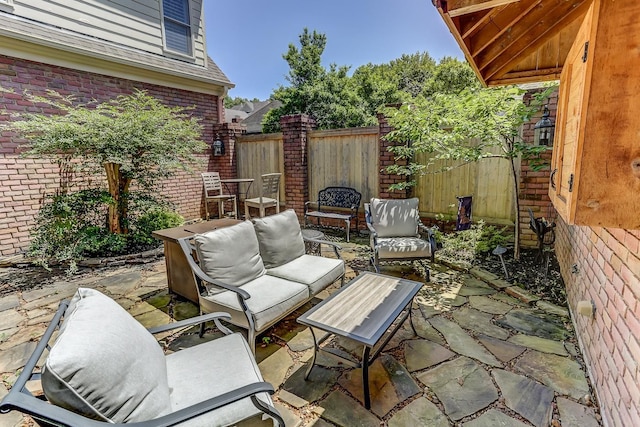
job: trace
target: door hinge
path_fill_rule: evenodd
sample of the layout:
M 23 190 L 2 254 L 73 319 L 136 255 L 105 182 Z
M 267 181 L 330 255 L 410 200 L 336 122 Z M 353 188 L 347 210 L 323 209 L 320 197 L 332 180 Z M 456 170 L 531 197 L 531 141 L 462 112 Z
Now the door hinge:
M 582 59 L 582 60 L 584 64 L 587 60 L 588 54 L 589 43 L 587 40 L 584 45 L 584 51 Z
M 568 191 L 572 193 L 574 181 L 574 174 L 570 174 L 570 176 L 568 184 Z

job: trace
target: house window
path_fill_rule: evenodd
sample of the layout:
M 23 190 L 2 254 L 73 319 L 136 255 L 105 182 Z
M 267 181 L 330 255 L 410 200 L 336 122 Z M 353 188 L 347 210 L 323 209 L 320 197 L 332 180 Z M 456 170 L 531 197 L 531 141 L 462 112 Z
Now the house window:
M 192 55 L 192 42 L 188 0 L 163 0 L 164 31 L 165 43 L 166 48 L 170 50 L 188 55 Z
M 0 11 L 9 12 L 13 12 L 13 0 L 0 0 Z

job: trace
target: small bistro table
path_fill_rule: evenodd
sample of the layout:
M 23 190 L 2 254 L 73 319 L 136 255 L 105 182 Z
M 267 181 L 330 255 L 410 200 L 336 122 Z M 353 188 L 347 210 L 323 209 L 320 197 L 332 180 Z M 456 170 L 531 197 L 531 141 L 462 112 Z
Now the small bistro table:
M 154 231 L 151 236 L 163 240 L 164 246 L 164 252 L 168 284 L 169 291 L 180 295 L 198 304 L 198 293 L 196 284 L 194 280 L 192 271 L 177 239 L 207 232 L 216 229 L 230 226 L 242 222 L 235 219 L 217 219 L 166 229 Z
M 411 305 L 414 297 L 422 287 L 422 283 L 368 272 L 364 272 L 333 294 L 297 319 L 299 323 L 310 327 L 314 342 L 314 354 L 305 375 L 305 381 L 309 376 L 316 360 L 317 353 L 322 351 L 350 366 L 362 369 L 365 408 L 370 410 L 370 401 L 368 368 L 408 317 L 415 334 L 415 329 L 411 321 Z M 343 357 L 327 348 L 321 348 L 320 344 L 332 335 L 346 337 L 364 345 L 362 358 L 359 364 Z M 318 340 L 313 332 L 314 328 L 330 333 Z
M 239 209 L 240 201 L 246 199 L 248 195 L 249 191 L 254 180 L 253 178 L 233 178 L 229 179 L 222 179 L 221 182 L 229 192 L 229 184 L 236 184 L 236 209 L 237 218 L 241 217 L 240 216 Z M 243 192 L 242 185 L 247 183 L 246 187 Z M 240 196 L 245 195 L 244 199 Z

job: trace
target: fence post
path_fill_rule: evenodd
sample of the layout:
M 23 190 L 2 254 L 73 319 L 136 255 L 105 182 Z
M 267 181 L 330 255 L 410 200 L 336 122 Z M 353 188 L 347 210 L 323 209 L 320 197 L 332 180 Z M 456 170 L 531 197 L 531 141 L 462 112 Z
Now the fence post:
M 388 147 L 395 145 L 395 143 L 387 141 L 384 138 L 392 129 L 388 122 L 386 117 L 382 114 L 378 114 L 379 134 L 379 182 L 378 197 L 382 198 L 397 199 L 404 199 L 410 197 L 410 189 L 401 190 L 390 190 L 389 187 L 392 184 L 404 181 L 404 177 L 386 172 L 386 167 L 395 164 L 407 165 L 407 160 L 395 161 L 393 154 L 388 151 Z
M 284 159 L 284 172 L 286 203 L 286 208 L 290 209 L 294 209 L 299 219 L 302 219 L 304 214 L 304 203 L 309 200 L 307 143 L 309 133 L 315 126 L 315 120 L 305 114 L 284 115 L 280 121 L 283 141 Z

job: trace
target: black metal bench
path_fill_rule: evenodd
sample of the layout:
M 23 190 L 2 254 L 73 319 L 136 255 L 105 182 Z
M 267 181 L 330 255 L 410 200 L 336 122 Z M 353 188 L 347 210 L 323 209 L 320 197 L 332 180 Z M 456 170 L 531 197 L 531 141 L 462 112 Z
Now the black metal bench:
M 349 242 L 349 236 L 351 225 L 351 220 L 355 217 L 356 227 L 357 231 L 359 225 L 358 212 L 361 200 L 361 193 L 352 188 L 346 187 L 338 187 L 334 186 L 325 188 L 319 191 L 317 200 L 305 202 L 304 214 L 305 222 L 307 226 L 309 218 L 316 218 L 318 226 L 322 218 L 342 220 L 346 222 L 346 241 Z

